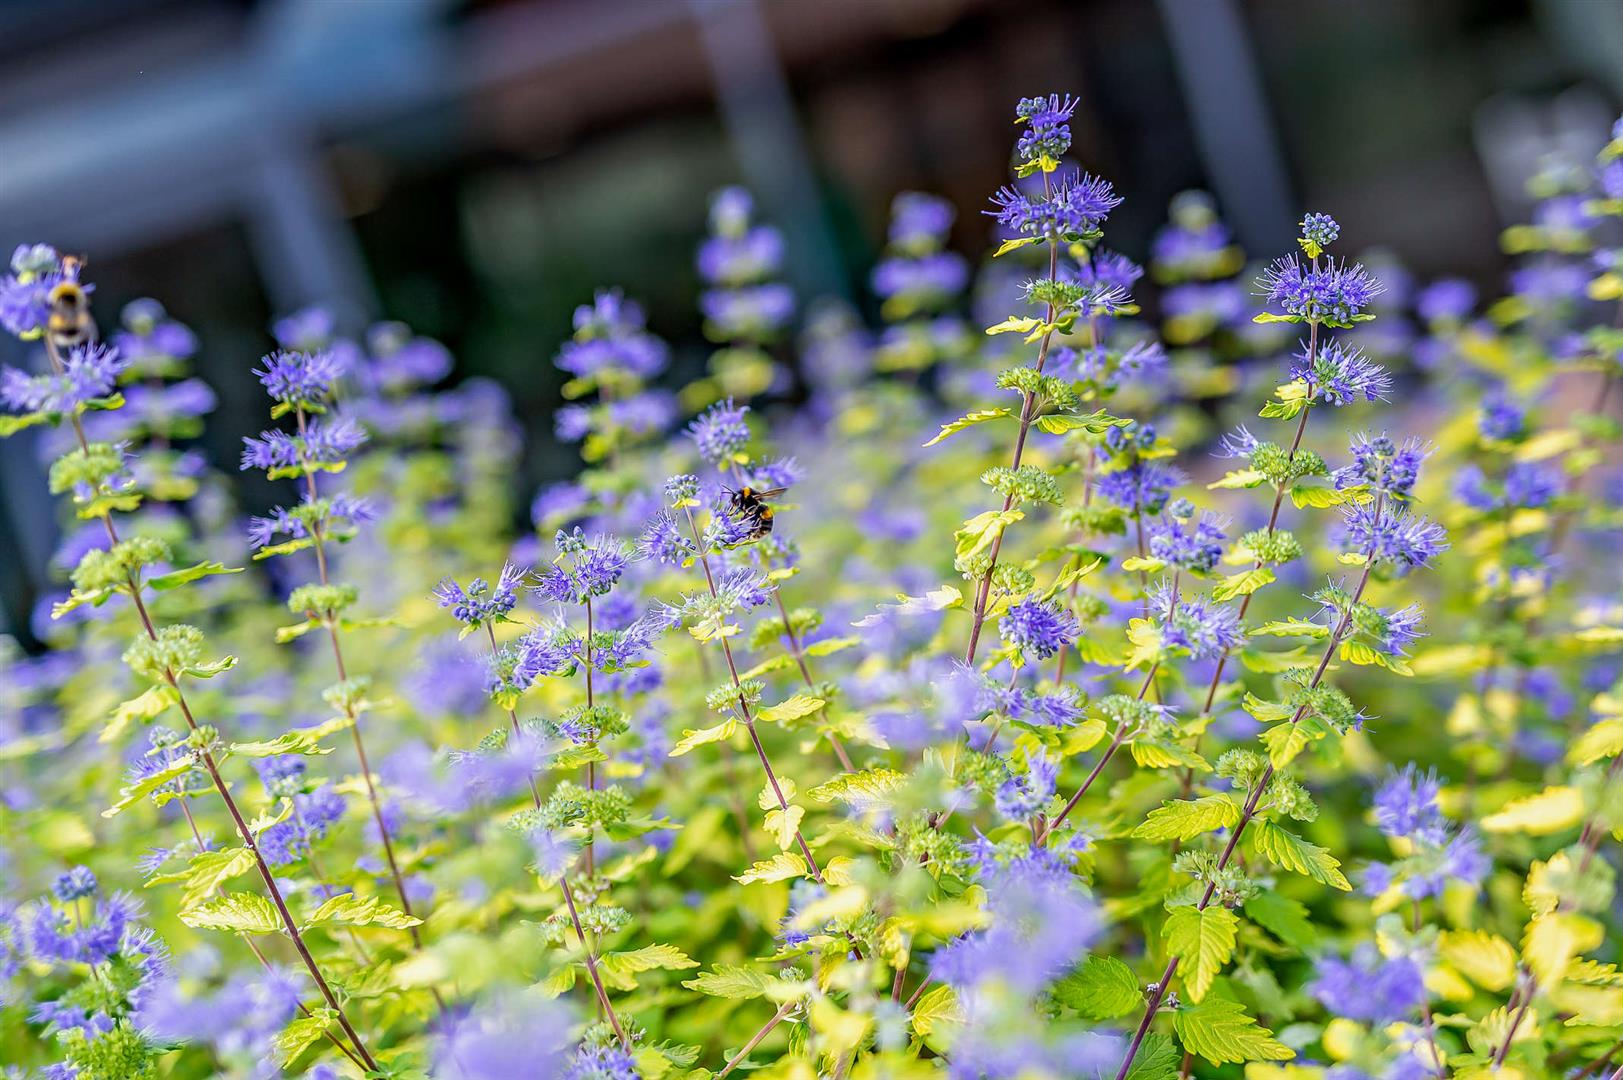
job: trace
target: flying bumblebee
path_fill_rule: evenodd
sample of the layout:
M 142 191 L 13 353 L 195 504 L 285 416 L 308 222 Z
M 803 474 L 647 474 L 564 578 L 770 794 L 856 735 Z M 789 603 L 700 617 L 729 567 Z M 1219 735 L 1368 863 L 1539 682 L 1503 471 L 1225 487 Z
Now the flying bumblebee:
M 738 543 L 752 543 L 770 534 L 773 527 L 774 509 L 766 502 L 783 494 L 786 488 L 760 490 L 747 486 L 736 489 L 729 489 L 731 511 L 750 526 L 750 533 Z
M 49 295 L 50 311 L 45 330 L 54 348 L 64 351 L 91 341 L 95 335 L 95 326 L 89 314 L 89 290 L 78 281 L 81 262 L 76 257 L 68 256 L 63 259 L 63 279 L 52 288 Z

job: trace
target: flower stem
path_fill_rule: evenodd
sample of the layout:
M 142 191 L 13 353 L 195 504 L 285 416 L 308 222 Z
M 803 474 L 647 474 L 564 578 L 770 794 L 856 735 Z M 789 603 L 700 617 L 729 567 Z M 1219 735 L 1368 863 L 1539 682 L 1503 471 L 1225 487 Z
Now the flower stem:
M 723 1070 L 717 1074 L 718 1080 L 734 1071 L 739 1065 L 779 1023 L 783 1021 L 796 1006 L 797 1001 L 791 1001 L 783 1004 L 776 1012 L 727 1063 Z

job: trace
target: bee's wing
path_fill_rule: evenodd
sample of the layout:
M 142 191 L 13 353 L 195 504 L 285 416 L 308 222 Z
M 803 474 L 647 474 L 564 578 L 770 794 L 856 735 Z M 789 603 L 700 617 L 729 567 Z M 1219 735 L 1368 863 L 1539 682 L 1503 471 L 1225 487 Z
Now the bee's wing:
M 755 492 L 756 497 L 763 499 L 769 499 L 778 497 L 785 493 L 787 489 L 783 487 L 776 488 Z

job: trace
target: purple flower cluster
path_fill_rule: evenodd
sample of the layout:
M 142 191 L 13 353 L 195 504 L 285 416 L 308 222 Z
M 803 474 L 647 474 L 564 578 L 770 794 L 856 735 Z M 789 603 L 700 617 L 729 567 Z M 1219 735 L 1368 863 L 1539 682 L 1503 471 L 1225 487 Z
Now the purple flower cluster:
M 1412 513 L 1401 507 L 1383 507 L 1377 502 L 1359 502 L 1343 507 L 1342 531 L 1344 548 L 1375 560 L 1386 559 L 1403 571 L 1426 565 L 1449 547 L 1443 526 Z
M 1558 474 L 1538 462 L 1514 462 L 1507 468 L 1501 481 L 1497 484 L 1490 481 L 1480 467 L 1473 465 L 1463 466 L 1455 475 L 1454 490 L 1456 497 L 1471 508 L 1485 512 L 1504 509 L 1534 509 L 1547 506 L 1562 493 L 1562 481 Z
M 1045 602 L 1033 596 L 1028 596 L 1010 607 L 999 621 L 999 631 L 1005 643 L 1011 647 L 1040 660 L 1045 660 L 1072 645 L 1081 631 L 1080 623 L 1074 615 L 1053 602 Z
M 998 813 L 1009 821 L 1024 822 L 1044 808 L 1055 795 L 1058 771 L 1058 763 L 1039 752 L 1032 755 L 1027 762 L 1027 771 L 1012 775 L 999 786 L 995 794 L 995 807 Z
M 1205 573 L 1214 568 L 1222 556 L 1226 539 L 1224 518 L 1208 511 L 1191 520 L 1163 519 L 1151 526 L 1149 545 L 1150 554 L 1172 566 L 1198 573 Z
M 1029 196 L 1012 187 L 1004 187 L 991 197 L 997 210 L 985 211 L 1010 233 L 1058 242 L 1071 242 L 1095 237 L 1105 218 L 1122 201 L 1109 182 L 1091 175 L 1077 172 L 1044 195 Z
M 309 852 L 314 842 L 326 836 L 332 826 L 343 817 L 347 806 L 345 798 L 324 782 L 307 794 L 292 796 L 294 811 L 291 818 L 265 829 L 258 838 L 258 845 L 267 862 L 273 866 L 282 866 L 296 862 Z
M 956 217 L 956 209 L 950 201 L 931 194 L 910 191 L 897 194 L 892 203 L 888 239 L 889 246 L 902 253 L 922 254 L 941 249 Z
M 1067 152 L 1071 144 L 1070 120 L 1078 102 L 1068 94 L 1062 99 L 1057 93 L 1044 97 L 1021 99 L 1016 106 L 1016 118 L 1026 126 L 1017 143 L 1017 149 L 1023 160 L 1030 162 L 1046 159 L 1056 161 Z
M 494 586 L 484 578 L 475 578 L 465 587 L 451 578 L 443 579 L 434 590 L 434 594 L 442 608 L 451 610 L 453 617 L 467 628 L 476 629 L 493 623 L 506 621 L 516 604 L 518 588 L 527 572 L 509 563 L 504 566 Z
M 574 338 L 564 344 L 555 360 L 557 367 L 579 378 L 599 378 L 609 373 L 620 373 L 640 379 L 651 379 L 663 371 L 669 362 L 669 349 L 663 341 L 646 330 L 646 317 L 640 305 L 625 298 L 620 290 L 598 290 L 592 304 L 577 307 L 573 316 Z
M 120 314 L 123 328 L 116 332 L 113 343 L 134 369 L 153 374 L 162 374 L 168 365 L 191 358 L 196 352 L 198 343 L 195 334 L 185 325 L 169 317 L 162 304 L 153 299 L 143 298 L 127 303 Z
M 571 1018 L 565 1006 L 541 995 L 511 995 L 483 1001 L 466 1010 L 448 1015 L 433 1043 L 433 1074 L 446 1080 L 508 1080 L 512 1077 L 529 1075 L 560 1076 L 566 1071 L 573 1041 L 570 1032 Z
M 1363 885 L 1366 892 L 1376 897 L 1394 888 L 1417 900 L 1440 895 L 1451 881 L 1476 886 L 1486 878 L 1492 863 L 1481 849 L 1479 836 L 1469 828 L 1455 830 L 1444 817 L 1438 803 L 1442 785 L 1434 772 L 1421 773 L 1413 764 L 1390 776 L 1376 792 L 1373 802 L 1377 826 L 1389 837 L 1407 842 L 1408 854 L 1393 863 L 1374 862 L 1366 868 Z
M 1359 264 L 1348 265 L 1327 259 L 1322 265 L 1315 260 L 1305 264 L 1298 256 L 1285 256 L 1269 266 L 1258 279 L 1257 284 L 1268 303 L 1287 315 L 1311 322 L 1317 321 L 1339 326 L 1351 325 L 1385 288 Z
M 991 926 L 961 938 L 935 952 L 932 969 L 935 976 L 963 993 L 972 994 L 979 988 L 997 983 L 1021 995 L 1034 995 L 1076 962 L 1101 929 L 1099 914 L 1062 861 L 1046 849 L 1035 849 L 1029 854 L 988 871 L 986 883 Z
M 1178 468 L 1153 460 L 1135 459 L 1124 467 L 1101 474 L 1097 479 L 1097 494 L 1107 501 L 1132 513 L 1157 514 L 1165 507 L 1172 491 L 1187 481 L 1187 476 Z
M 688 426 L 687 431 L 702 458 L 713 465 L 719 465 L 738 451 L 749 441 L 750 433 L 745 417 L 750 410 L 747 405 L 735 405 L 731 397 L 716 403 L 693 420 Z
M 272 508 L 266 516 L 254 516 L 249 519 L 248 536 L 255 549 L 270 546 L 281 536 L 291 539 L 302 539 L 310 535 L 312 523 L 325 536 L 346 534 L 354 525 L 375 520 L 379 511 L 371 499 L 342 492 L 327 499 L 305 500 L 291 510 L 279 506 Z
M 960 256 L 951 252 L 937 252 L 912 258 L 896 257 L 883 260 L 875 267 L 871 279 L 874 292 L 883 299 L 904 298 L 920 305 L 955 296 L 965 288 L 969 274 L 967 262 Z
M 1317 977 L 1311 991 L 1332 1014 L 1349 1019 L 1380 1024 L 1412 1018 L 1428 998 L 1420 966 L 1409 956 L 1383 958 L 1372 943 L 1361 944 L 1346 961 L 1332 955 L 1321 957 L 1317 963 Z
M 1422 464 L 1431 452 L 1429 446 L 1414 438 L 1407 439 L 1401 446 L 1384 434 L 1373 437 L 1360 433 L 1354 437 L 1350 447 L 1352 462 L 1333 473 L 1337 489 L 1361 487 L 1399 501 L 1408 498 L 1418 478 Z
M 331 351 L 302 352 L 278 351 L 263 357 L 263 367 L 253 371 L 270 397 L 283 404 L 296 407 L 320 406 L 329 399 L 343 368 Z
M 257 468 L 269 471 L 301 469 L 307 466 L 332 466 L 342 463 L 367 440 L 366 432 L 352 418 L 340 417 L 329 421 L 311 423 L 301 437 L 274 429 L 262 432 L 258 438 L 245 437 L 241 463 L 241 470 Z
M 795 296 L 789 286 L 779 283 L 764 283 L 705 292 L 700 299 L 701 312 L 710 325 L 712 335 L 724 339 L 744 339 L 770 336 L 789 322 L 795 310 Z
M 1339 237 L 1340 227 L 1337 221 L 1328 214 L 1308 212 L 1300 223 L 1301 236 L 1300 241 L 1303 247 L 1311 252 L 1315 248 L 1321 250 L 1327 248 Z
M 1245 632 L 1237 611 L 1232 605 L 1213 602 L 1205 597 L 1174 594 L 1169 585 L 1162 585 L 1150 595 L 1150 608 L 1160 622 L 1162 642 L 1165 646 L 1185 650 L 1195 659 L 1211 658 L 1238 647 L 1245 642 Z
M 14 412 L 68 413 L 89 402 L 111 395 L 128 363 L 115 348 L 99 344 L 89 344 L 72 348 L 63 360 L 63 370 L 58 373 L 31 375 L 12 367 L 0 368 L 0 401 Z
M 765 279 L 781 269 L 784 253 L 783 239 L 778 230 L 768 225 L 750 225 L 754 210 L 753 199 L 747 190 L 739 187 L 728 187 L 717 192 L 712 198 L 710 218 L 711 234 L 700 247 L 697 257 L 697 268 L 702 278 L 711 285 L 734 286 Z
M 1315 351 L 1303 346 L 1301 352 L 1293 356 L 1289 372 L 1291 378 L 1307 382 L 1312 397 L 1340 407 L 1353 403 L 1360 398 L 1370 402 L 1385 400 L 1392 388 L 1392 378 L 1384 366 L 1371 360 L 1355 347 L 1345 346 L 1338 341 L 1322 345 Z
M 588 540 L 578 526 L 572 532 L 558 531 L 555 536 L 556 559 L 538 572 L 537 592 L 551 600 L 565 604 L 582 604 L 593 598 L 605 596 L 619 582 L 629 565 L 629 558 L 625 545 L 617 539 L 606 535 L 599 535 Z
M 639 552 L 663 565 L 679 565 L 698 554 L 692 538 L 684 531 L 682 523 L 668 511 L 662 509 L 647 522 L 639 540 Z

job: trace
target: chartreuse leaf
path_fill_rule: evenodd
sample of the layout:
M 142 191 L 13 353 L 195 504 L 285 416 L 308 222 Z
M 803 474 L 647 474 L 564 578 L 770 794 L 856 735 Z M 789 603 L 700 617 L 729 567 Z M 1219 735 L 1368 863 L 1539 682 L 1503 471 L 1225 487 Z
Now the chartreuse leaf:
M 1226 490 L 1247 489 L 1257 487 L 1266 480 L 1265 474 L 1255 469 L 1242 469 L 1230 471 L 1217 481 L 1207 485 L 1209 490 L 1222 489 Z
M 194 761 L 190 756 L 186 756 L 143 778 L 132 784 L 124 786 L 121 790 L 119 799 L 110 807 L 102 812 L 103 817 L 112 817 L 138 802 L 167 784 L 184 775 L 194 767 Z
M 738 725 L 736 719 L 727 719 L 721 723 L 705 729 L 684 729 L 682 738 L 673 747 L 668 756 L 673 757 L 682 756 L 701 746 L 730 739 L 737 729 Z
M 1101 410 L 1082 416 L 1055 413 L 1038 417 L 1035 422 L 1036 427 L 1047 434 L 1064 434 L 1073 430 L 1086 429 L 1095 433 L 1102 432 L 1125 422 L 1106 414 Z
M 874 1023 L 872 1014 L 844 1009 L 828 997 L 820 996 L 811 1001 L 808 1016 L 811 1029 L 820 1037 L 820 1046 L 826 1052 L 839 1055 L 854 1050 L 862 1041 Z
M 1298 509 L 1309 507 L 1316 509 L 1325 509 L 1340 505 L 1355 498 L 1358 493 L 1350 490 L 1339 490 L 1333 487 L 1304 484 L 1299 484 L 1292 487 L 1289 493 L 1292 501 Z
M 1246 901 L 1244 907 L 1247 916 L 1288 945 L 1304 951 L 1313 948 L 1317 942 L 1317 932 L 1304 905 L 1273 890 L 1262 890 Z
M 906 775 L 898 771 L 885 768 L 873 768 L 841 775 L 808 791 L 807 796 L 814 801 L 827 804 L 837 800 L 862 809 L 882 809 L 890 804 L 890 797 L 907 780 Z
M 796 694 L 783 702 L 760 710 L 755 718 L 762 722 L 779 722 L 796 720 L 812 714 L 823 708 L 826 703 L 823 699 L 802 694 Z
M 100 734 L 99 741 L 104 742 L 115 740 L 131 723 L 148 721 L 157 717 L 178 699 L 175 690 L 166 684 L 159 684 L 151 687 L 143 693 L 122 703 L 113 710 L 110 721 Z
M 1322 736 L 1323 732 L 1309 730 L 1303 723 L 1286 723 L 1275 724 L 1263 732 L 1260 737 L 1267 750 L 1270 762 L 1276 770 L 1283 769 L 1301 753 L 1314 739 Z
M 758 805 L 765 813 L 765 827 L 773 836 L 782 851 L 788 851 L 795 846 L 800 823 L 804 816 L 804 809 L 791 802 L 795 794 L 795 787 L 792 780 L 785 778 L 779 783 L 785 806 L 780 806 L 777 792 L 769 782 L 758 795 Z
M 1143 993 L 1138 978 L 1127 964 L 1113 957 L 1093 955 L 1079 968 L 1063 978 L 1054 986 L 1053 995 L 1058 1002 L 1075 1010 L 1083 1017 L 1095 1020 L 1108 1020 L 1142 1009 Z
M 916 1003 L 912 1016 L 912 1025 L 915 1035 L 934 1052 L 942 1054 L 950 1051 L 953 1040 L 966 1022 L 966 1016 L 951 986 L 941 985 L 930 990 Z
M 631 991 L 636 988 L 635 974 L 657 969 L 681 970 L 699 967 L 698 963 L 670 944 L 656 944 L 630 951 L 606 953 L 598 958 L 600 972 L 606 984 L 618 990 Z
M 422 920 L 381 902 L 377 896 L 360 897 L 352 893 L 345 893 L 329 898 L 310 915 L 304 925 L 306 929 L 320 925 L 340 924 L 354 926 L 377 925 L 397 929 L 408 929 L 422 924 Z
M 955 535 L 956 546 L 955 556 L 960 561 L 972 558 L 988 548 L 1000 538 L 1007 526 L 1023 519 L 1025 515 L 1023 511 L 1013 509 L 1002 511 L 986 511 L 965 521 Z
M 1513 946 L 1503 938 L 1485 930 L 1443 930 L 1439 936 L 1439 952 L 1442 959 L 1483 989 L 1495 992 L 1505 990 L 1515 979 L 1517 955 Z
M 1163 927 L 1169 953 L 1180 958 L 1186 987 L 1191 1000 L 1198 1003 L 1206 996 L 1216 975 L 1232 955 L 1237 938 L 1238 918 L 1225 907 L 1214 905 L 1201 910 L 1191 906 L 1180 907 L 1172 911 Z
M 1042 325 L 1042 321 L 1034 317 L 1011 316 L 1006 319 L 986 329 L 987 335 L 994 335 L 1011 332 L 1026 333 L 1034 330 Z
M 798 852 L 782 851 L 770 859 L 758 861 L 742 875 L 736 875 L 733 879 L 743 884 L 759 882 L 775 882 L 803 876 L 807 873 L 807 864 Z
M 1340 862 L 1325 849 L 1306 841 L 1274 823 L 1260 819 L 1254 819 L 1248 832 L 1253 848 L 1280 867 L 1305 875 L 1316 881 L 1344 891 L 1351 891 L 1352 886 L 1340 869 Z
M 275 1039 L 274 1047 L 278 1064 L 284 1069 L 290 1066 L 312 1045 L 323 1038 L 329 1025 L 336 1020 L 337 1013 L 330 1008 L 322 1007 L 291 1021 Z
M 1004 240 L 993 254 L 994 259 L 1009 252 L 1038 242 L 1040 237 L 1028 236 Z
M 1564 978 L 1572 961 L 1582 953 L 1599 946 L 1604 939 L 1604 929 L 1598 922 L 1573 912 L 1556 911 L 1536 918 L 1528 926 L 1522 942 L 1522 957 L 1536 978 L 1541 989 L 1547 991 L 1555 988 Z
M 1272 1037 L 1271 1031 L 1258 1025 L 1257 1021 L 1246 1013 L 1238 1002 L 1223 998 L 1214 999 L 1181 1009 L 1173 1017 L 1174 1030 L 1186 1050 L 1216 1064 L 1290 1060 L 1296 1053 Z
M 46 422 L 50 419 L 50 414 L 43 411 L 37 411 L 18 415 L 10 415 L 0 416 L 0 438 L 8 437 L 31 426 Z
M 1253 635 L 1288 636 L 1305 636 L 1315 638 L 1328 637 L 1329 629 L 1323 625 L 1303 620 L 1285 620 L 1265 623 L 1249 632 Z
M 1587 765 L 1601 759 L 1614 757 L 1623 752 L 1623 718 L 1607 717 L 1596 722 L 1574 741 L 1568 752 L 1568 761 L 1575 765 Z
M 1137 764 L 1150 768 L 1185 768 L 1205 772 L 1211 771 L 1211 766 L 1200 754 L 1175 743 L 1166 743 L 1134 740 L 1129 747 L 1131 754 Z
M 1219 601 L 1226 601 L 1252 593 L 1275 580 L 1275 573 L 1267 567 L 1259 567 L 1226 577 L 1215 586 L 1212 591 L 1213 598 Z
M 883 624 L 890 615 L 916 615 L 959 607 L 963 601 L 962 593 L 955 587 L 949 585 L 933 590 L 921 597 L 898 594 L 898 604 L 878 604 L 878 610 L 852 623 L 855 627 L 865 627 Z
M 1007 408 L 988 409 L 972 411 L 959 418 L 941 426 L 940 432 L 923 446 L 927 447 L 935 445 L 954 434 L 970 427 L 993 420 L 1012 416 L 1012 411 Z
M 791 984 L 773 975 L 740 966 L 723 964 L 682 983 L 686 988 L 712 996 L 738 1000 L 766 997 L 787 1000 L 795 996 Z
M 1480 824 L 1485 831 L 1499 833 L 1515 832 L 1538 836 L 1558 832 L 1578 824 L 1584 814 L 1584 801 L 1581 793 L 1576 787 L 1558 785 L 1548 787 L 1536 794 L 1513 800 L 1496 812 L 1484 818 Z
M 151 877 L 144 885 L 148 888 L 165 883 L 182 882 L 184 886 L 181 902 L 183 907 L 192 907 L 201 903 L 223 883 L 252 869 L 255 863 L 252 852 L 246 846 L 222 850 L 201 852 L 193 856 L 185 869 L 171 873 Z
M 1227 795 L 1213 795 L 1191 800 L 1169 801 L 1151 811 L 1146 820 L 1133 830 L 1132 836 L 1140 839 L 1185 841 L 1204 833 L 1234 826 L 1240 819 L 1240 809 Z
M 318 725 L 290 730 L 271 740 L 232 743 L 228 749 L 234 755 L 250 757 L 268 757 L 286 754 L 323 755 L 332 753 L 334 748 L 321 746 L 319 741 L 329 735 L 353 727 L 354 721 L 350 716 L 333 717 Z
M 180 921 L 194 928 L 257 934 L 275 933 L 283 928 L 277 910 L 270 900 L 253 893 L 236 892 L 222 895 L 180 912 Z
M 243 568 L 229 568 L 218 562 L 202 562 L 193 566 L 150 578 L 144 584 L 157 591 L 167 591 L 208 576 L 243 573 Z
M 861 644 L 861 638 L 848 636 L 822 639 L 806 646 L 804 652 L 808 657 L 820 657 L 830 655 Z

